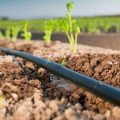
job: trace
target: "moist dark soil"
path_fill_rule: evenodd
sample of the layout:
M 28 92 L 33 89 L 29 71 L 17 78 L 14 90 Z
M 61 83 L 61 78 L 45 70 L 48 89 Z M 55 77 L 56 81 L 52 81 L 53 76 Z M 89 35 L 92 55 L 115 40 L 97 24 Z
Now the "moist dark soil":
M 106 101 L 75 85 L 66 81 L 65 79 L 61 78 L 50 73 L 39 66 L 36 65 L 19 57 L 11 56 L 1 53 L 0 60 L 0 116 L 1 120 L 53 120 L 51 119 L 58 120 L 80 120 L 78 119 L 85 120 L 120 120 L 120 108 Z M 0 46 L 14 49 L 24 51 L 31 53 L 36 56 L 47 59 L 47 60 L 56 62 L 68 68 L 96 79 L 105 82 L 114 86 L 120 88 L 120 51 L 117 51 L 109 49 L 105 49 L 93 47 L 78 45 L 78 51 L 75 55 L 70 51 L 68 43 L 57 42 L 53 42 L 49 47 L 43 41 L 37 41 L 26 43 L 22 41 L 13 42 L 9 41 L 0 41 Z

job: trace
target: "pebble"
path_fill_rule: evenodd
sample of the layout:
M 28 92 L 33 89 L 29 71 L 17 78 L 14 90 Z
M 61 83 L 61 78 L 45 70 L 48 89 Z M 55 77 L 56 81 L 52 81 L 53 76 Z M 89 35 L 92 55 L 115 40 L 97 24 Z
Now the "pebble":
M 105 114 L 105 116 L 108 120 L 111 116 L 111 111 L 109 110 L 107 110 Z
M 18 95 L 14 93 L 11 94 L 15 101 L 18 101 Z
M 70 120 L 76 120 L 75 113 L 75 112 L 72 108 L 68 108 L 65 112 L 66 113 L 64 113 L 67 119 Z
M 120 119 L 120 108 L 118 107 L 114 107 L 112 110 L 112 114 L 115 118 Z
M 29 68 L 35 70 L 35 66 L 32 64 L 34 63 L 28 62 L 27 61 L 26 66 Z
M 105 120 L 105 116 L 101 114 L 96 114 L 93 118 L 93 120 Z
M 2 72 L 0 72 L 0 77 L 3 77 L 4 75 L 4 73 Z
M 42 68 L 40 68 L 39 67 L 38 72 L 40 75 L 40 77 L 42 77 L 46 74 L 46 70 Z

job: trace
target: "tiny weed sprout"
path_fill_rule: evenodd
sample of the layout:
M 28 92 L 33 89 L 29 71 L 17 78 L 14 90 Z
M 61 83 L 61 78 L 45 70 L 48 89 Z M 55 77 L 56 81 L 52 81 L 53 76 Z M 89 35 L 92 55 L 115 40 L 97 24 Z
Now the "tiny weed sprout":
M 28 32 L 28 23 L 25 23 L 23 29 L 23 33 L 22 35 L 27 43 L 28 42 L 30 41 L 32 36 L 31 32 Z
M 64 33 L 65 31 L 65 35 L 66 34 L 70 44 L 70 47 L 73 53 L 76 53 L 77 51 L 77 38 L 80 32 L 80 30 L 78 26 L 77 25 L 73 26 L 74 23 L 75 25 L 76 21 L 75 19 L 72 19 L 71 14 L 71 12 L 74 8 L 74 3 L 72 2 L 68 2 L 66 5 L 67 9 L 66 18 L 66 20 L 60 20 L 59 23 L 59 27 L 61 28 Z M 73 29 L 74 27 L 74 31 Z
M 7 28 L 5 32 L 5 38 L 8 40 L 12 39 L 11 38 L 11 29 L 9 28 Z
M 54 26 L 55 22 L 56 21 L 52 19 L 48 21 L 45 21 L 44 30 L 44 34 L 43 38 L 48 46 L 49 45 L 51 44 L 51 37 Z
M 65 66 L 66 64 L 66 59 L 63 59 L 60 64 L 60 65 Z
M 14 26 L 13 28 L 12 26 L 12 40 L 15 41 L 17 40 L 17 38 L 20 28 L 18 26 Z

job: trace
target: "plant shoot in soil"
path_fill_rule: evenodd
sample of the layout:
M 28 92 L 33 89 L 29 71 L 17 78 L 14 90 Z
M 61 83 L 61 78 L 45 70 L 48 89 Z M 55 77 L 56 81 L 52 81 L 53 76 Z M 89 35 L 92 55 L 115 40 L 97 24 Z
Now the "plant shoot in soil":
M 45 21 L 44 30 L 44 34 L 43 38 L 46 44 L 49 45 L 51 44 L 51 37 L 54 26 L 55 22 L 56 21 L 52 19 L 48 21 Z
M 17 40 L 17 38 L 20 28 L 17 26 L 13 26 L 12 29 L 12 40 L 15 41 Z
M 28 32 L 28 23 L 25 23 L 24 25 L 23 32 L 22 36 L 23 36 L 26 42 L 29 42 L 30 41 L 32 36 L 31 32 Z
M 2 32 L 0 30 L 0 40 L 3 40 L 4 38 L 4 36 Z
M 9 28 L 7 28 L 5 32 L 5 38 L 8 40 L 12 39 L 11 38 L 11 29 Z
M 66 16 L 66 20 L 59 20 L 59 26 L 64 33 L 65 31 L 65 35 L 66 34 L 70 44 L 70 47 L 73 53 L 76 53 L 77 51 L 77 38 L 80 32 L 80 30 L 78 26 L 76 24 L 75 26 L 76 20 L 74 19 L 72 19 L 71 12 L 74 8 L 74 3 L 72 2 L 68 2 L 66 5 L 67 11 Z

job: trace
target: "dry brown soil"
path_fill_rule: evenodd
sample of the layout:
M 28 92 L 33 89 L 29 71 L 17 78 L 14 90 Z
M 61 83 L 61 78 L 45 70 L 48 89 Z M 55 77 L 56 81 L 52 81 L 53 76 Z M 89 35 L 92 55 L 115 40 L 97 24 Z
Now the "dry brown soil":
M 13 56 L 5 55 L 4 53 L 0 53 L 0 112 L 0 116 L 1 120 L 120 120 L 120 108 L 100 98 L 77 86 L 67 82 L 62 78 L 53 75 L 39 66 L 20 58 Z M 73 70 L 84 74 L 94 78 L 105 82 L 119 88 L 120 86 L 120 51 L 108 49 L 103 49 L 101 48 L 78 45 L 78 52 L 75 54 L 71 53 L 68 43 L 57 42 L 53 42 L 51 46 L 46 46 L 42 41 L 38 41 L 26 43 L 22 41 L 14 42 L 4 41 L 0 41 L 0 46 L 6 47 L 18 50 L 29 52 L 33 54 L 42 58 L 62 64 L 64 62 L 65 67 L 69 68 Z

